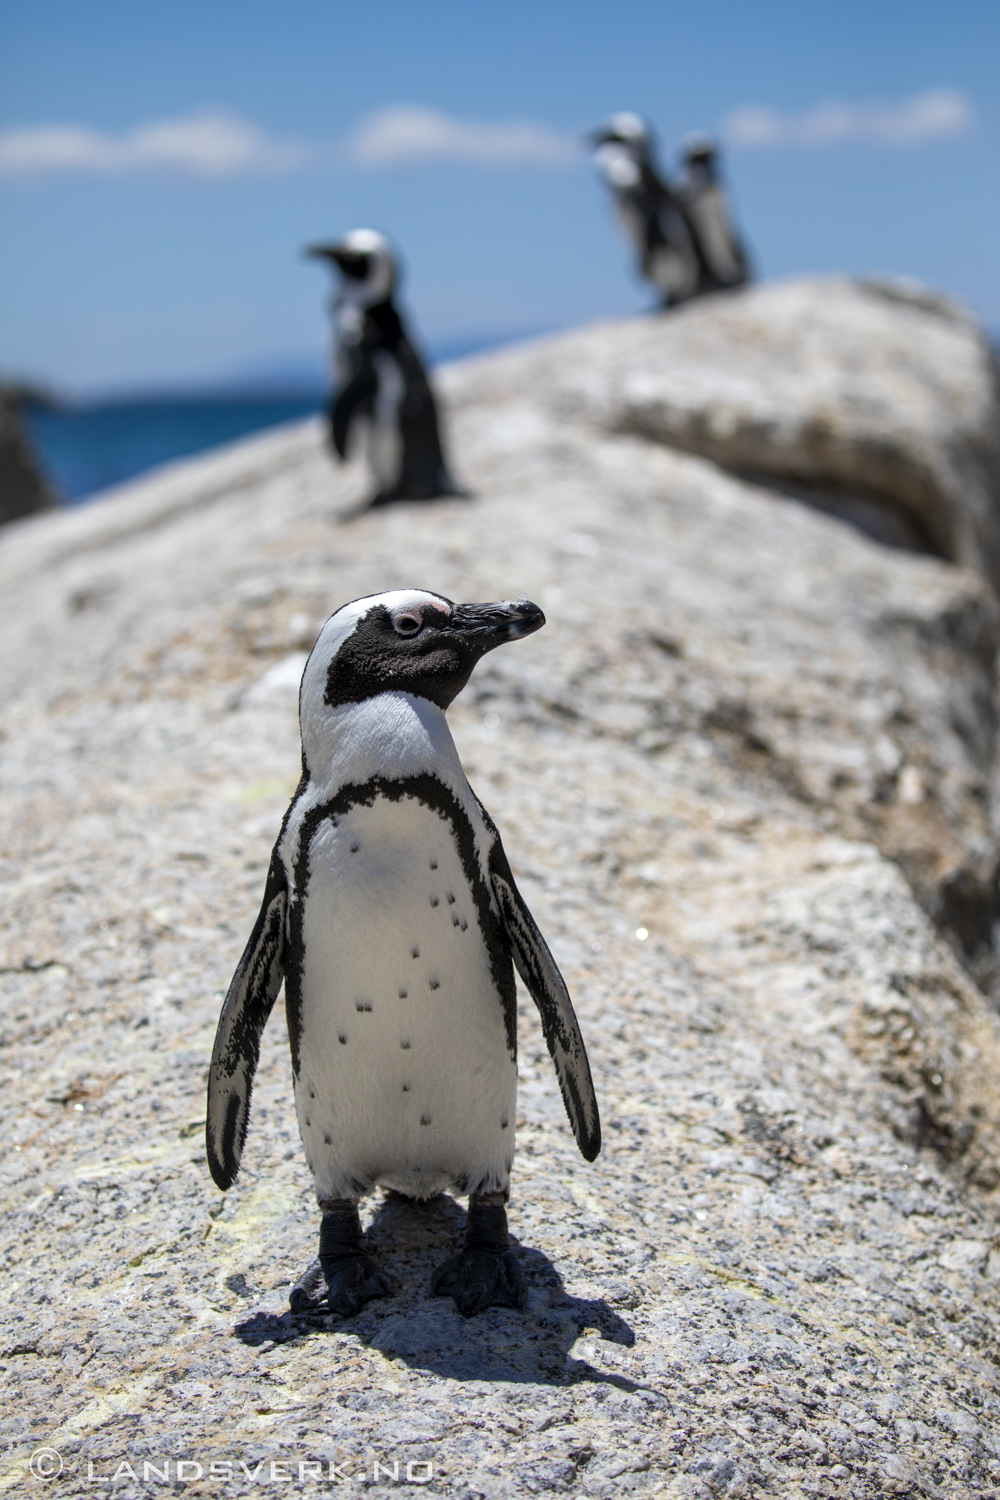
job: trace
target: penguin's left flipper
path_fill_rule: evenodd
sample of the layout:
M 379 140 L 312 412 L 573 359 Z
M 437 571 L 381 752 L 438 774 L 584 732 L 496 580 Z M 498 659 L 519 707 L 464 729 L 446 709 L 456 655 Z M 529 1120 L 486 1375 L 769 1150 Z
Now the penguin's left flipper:
M 557 1075 L 566 1110 L 580 1150 L 586 1161 L 594 1161 L 601 1148 L 601 1130 L 597 1101 L 584 1041 L 565 982 L 532 916 L 518 890 L 498 838 L 491 857 L 491 883 L 517 969 L 539 1011 L 543 1032 Z
M 253 1077 L 258 1063 L 261 1036 L 284 978 L 284 965 L 287 888 L 284 868 L 276 855 L 272 855 L 261 910 L 231 982 L 220 1016 L 209 1073 L 207 1102 L 206 1151 L 213 1180 L 224 1191 L 236 1180 L 249 1119 Z
M 353 416 L 360 406 L 378 393 L 378 380 L 374 368 L 366 363 L 356 375 L 336 394 L 330 413 L 330 434 L 333 447 L 341 459 L 346 459 L 348 434 Z

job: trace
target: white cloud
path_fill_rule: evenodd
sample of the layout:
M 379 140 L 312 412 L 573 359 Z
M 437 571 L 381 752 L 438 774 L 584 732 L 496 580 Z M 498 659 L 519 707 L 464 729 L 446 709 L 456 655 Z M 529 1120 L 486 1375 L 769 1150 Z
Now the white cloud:
M 723 134 L 730 145 L 748 147 L 794 146 L 808 147 L 850 142 L 902 147 L 968 135 L 976 119 L 971 103 L 963 94 L 943 87 L 917 95 L 894 105 L 825 103 L 799 114 L 783 114 L 762 106 L 748 106 L 734 111 L 723 124 Z
M 395 104 L 379 110 L 362 120 L 342 149 L 340 159 L 354 167 L 377 168 L 448 161 L 490 166 L 516 165 L 561 166 L 576 160 L 582 149 L 573 137 L 540 123 L 524 120 L 491 123 L 457 118 L 426 107 Z
M 519 119 L 493 123 L 459 119 L 422 106 L 394 105 L 363 118 L 347 140 L 336 146 L 273 140 L 251 123 L 227 112 L 207 111 L 183 117 L 146 123 L 117 135 L 82 126 L 58 124 L 0 130 L 0 177 L 33 177 L 58 174 L 98 174 L 109 175 L 170 173 L 206 178 L 264 172 L 278 172 L 323 165 L 372 169 L 440 162 L 464 162 L 481 166 L 565 166 L 579 157 L 582 148 L 573 136 L 536 122 Z
M 244 173 L 290 170 L 303 164 L 308 152 L 299 144 L 270 140 L 260 129 L 236 116 L 220 112 L 205 112 L 185 117 L 148 123 L 123 134 L 102 133 L 82 126 L 58 125 L 0 130 L 0 176 L 34 176 L 57 173 L 137 174 L 163 171 L 208 178 Z

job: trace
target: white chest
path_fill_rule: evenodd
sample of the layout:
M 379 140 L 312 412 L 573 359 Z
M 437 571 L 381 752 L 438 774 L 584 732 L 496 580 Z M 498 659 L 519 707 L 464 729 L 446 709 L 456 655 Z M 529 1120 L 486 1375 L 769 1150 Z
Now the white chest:
M 295 1091 L 300 1127 L 320 1197 L 353 1196 L 377 1182 L 425 1197 L 446 1187 L 505 1186 L 513 1153 L 516 1072 L 508 1048 L 503 1005 L 482 923 L 486 885 L 481 876 L 470 883 L 451 821 L 415 797 L 392 798 L 379 793 L 371 806 L 361 804 L 319 823 L 310 837 L 305 887 L 295 894 L 301 905 L 300 1069 Z

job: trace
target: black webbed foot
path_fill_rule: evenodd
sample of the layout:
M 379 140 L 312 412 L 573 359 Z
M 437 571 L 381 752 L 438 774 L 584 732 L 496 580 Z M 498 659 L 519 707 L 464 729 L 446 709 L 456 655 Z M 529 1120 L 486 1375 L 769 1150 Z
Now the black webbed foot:
M 339 1257 L 335 1262 L 323 1261 L 322 1267 L 326 1282 L 328 1305 L 331 1311 L 346 1317 L 357 1315 L 365 1301 L 391 1294 L 392 1286 L 388 1277 L 371 1256 L 361 1253 L 356 1255 Z
M 456 482 L 446 470 L 441 469 L 434 478 L 423 480 L 408 479 L 402 480 L 392 488 L 380 490 L 368 503 L 368 509 L 380 508 L 398 502 L 427 502 L 439 499 L 472 499 L 471 492 Z
M 323 1204 L 319 1259 L 310 1266 L 293 1288 L 289 1298 L 292 1313 L 323 1311 L 325 1306 L 331 1311 L 345 1317 L 357 1315 L 365 1301 L 390 1294 L 392 1290 L 391 1282 L 375 1260 L 364 1251 L 359 1215 L 356 1206 L 348 1200 L 334 1200 Z
M 523 1311 L 527 1301 L 527 1289 L 522 1268 L 510 1248 L 505 1209 L 501 1203 L 488 1203 L 472 1197 L 469 1205 L 464 1248 L 438 1269 L 432 1280 L 432 1295 L 451 1296 L 462 1316 L 470 1317 L 491 1306 L 504 1306 Z
M 526 1306 L 527 1294 L 523 1271 L 511 1250 L 499 1254 L 484 1248 L 466 1248 L 439 1268 L 432 1279 L 432 1294 L 436 1296 L 451 1296 L 462 1316 L 470 1317 L 492 1306 L 505 1306 L 520 1310 Z
M 443 498 L 472 499 L 472 492 L 457 482 L 443 467 L 439 472 L 437 483 L 438 495 Z

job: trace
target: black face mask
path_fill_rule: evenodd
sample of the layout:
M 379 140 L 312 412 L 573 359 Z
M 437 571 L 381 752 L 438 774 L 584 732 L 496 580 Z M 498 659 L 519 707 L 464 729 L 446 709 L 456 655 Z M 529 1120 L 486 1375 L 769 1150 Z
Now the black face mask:
M 545 623 L 543 612 L 527 599 L 496 603 L 453 605 L 450 613 L 429 603 L 402 611 L 395 619 L 386 605 L 374 606 L 342 645 L 328 672 L 324 701 L 331 707 L 361 701 L 387 691 L 407 692 L 428 699 L 444 711 L 467 683 L 477 662 L 495 647 L 534 632 Z

